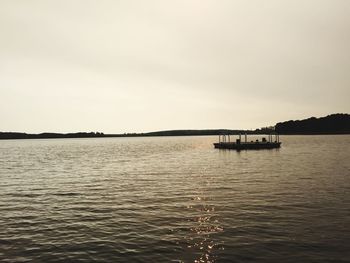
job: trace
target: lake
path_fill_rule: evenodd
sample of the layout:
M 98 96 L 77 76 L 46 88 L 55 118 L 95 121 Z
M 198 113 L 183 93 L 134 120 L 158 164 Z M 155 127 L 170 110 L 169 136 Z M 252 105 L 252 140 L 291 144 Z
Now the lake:
M 281 136 L 282 148 L 272 150 L 235 151 L 214 149 L 212 143 L 218 140 L 217 136 L 190 137 L 102 138 L 85 139 L 16 140 L 0 141 L 0 262 L 223 262 L 349 262 L 350 256 L 350 135 L 333 136 Z

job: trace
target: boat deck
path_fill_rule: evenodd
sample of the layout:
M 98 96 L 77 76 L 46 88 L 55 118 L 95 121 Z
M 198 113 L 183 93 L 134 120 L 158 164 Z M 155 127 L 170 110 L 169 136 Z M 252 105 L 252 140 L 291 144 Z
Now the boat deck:
M 243 134 L 245 139 L 244 141 L 241 140 L 242 134 L 237 135 L 240 137 L 234 142 L 230 140 L 230 135 L 219 135 L 219 141 L 218 143 L 214 143 L 214 147 L 220 149 L 226 149 L 245 150 L 272 149 L 281 147 L 281 143 L 279 140 L 279 136 L 277 133 L 273 134 L 269 134 L 267 140 L 264 136 L 260 142 L 258 139 L 254 141 L 248 141 L 247 134 Z M 275 140 L 273 140 L 273 136 L 274 134 Z

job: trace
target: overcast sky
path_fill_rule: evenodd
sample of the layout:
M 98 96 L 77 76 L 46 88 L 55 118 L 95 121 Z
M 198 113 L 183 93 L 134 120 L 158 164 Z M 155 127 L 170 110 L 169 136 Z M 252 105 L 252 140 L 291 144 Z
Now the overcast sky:
M 191 129 L 214 128 L 250 129 L 274 124 L 279 121 L 326 115 L 339 112 L 350 113 L 350 1 L 346 0 L 244 0 L 240 1 L 208 0 L 159 1 L 51 0 L 35 1 L 0 0 L 0 131 L 51 132 L 100 131 L 107 133 L 138 132 L 171 129 Z

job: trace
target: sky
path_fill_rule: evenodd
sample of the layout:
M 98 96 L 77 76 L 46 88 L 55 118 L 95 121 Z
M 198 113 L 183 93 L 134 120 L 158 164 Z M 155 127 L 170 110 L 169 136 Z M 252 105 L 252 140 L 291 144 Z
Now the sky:
M 176 129 L 255 129 L 291 119 L 301 119 L 313 116 L 319 117 L 334 113 L 350 113 L 350 1 L 346 0 L 175 0 L 127 0 L 121 1 L 94 0 L 0 0 L 0 131 L 41 132 L 61 132 L 98 131 L 108 133 L 141 132 Z

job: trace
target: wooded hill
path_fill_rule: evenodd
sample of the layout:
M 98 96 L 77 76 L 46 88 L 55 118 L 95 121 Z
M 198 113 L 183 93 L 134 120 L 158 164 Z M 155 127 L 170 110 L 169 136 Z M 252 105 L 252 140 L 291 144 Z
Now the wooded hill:
M 317 118 L 314 117 L 302 120 L 298 120 L 294 121 L 292 120 L 284 122 L 277 123 L 275 127 L 275 132 L 282 134 L 350 134 L 350 114 L 333 114 L 325 117 Z

